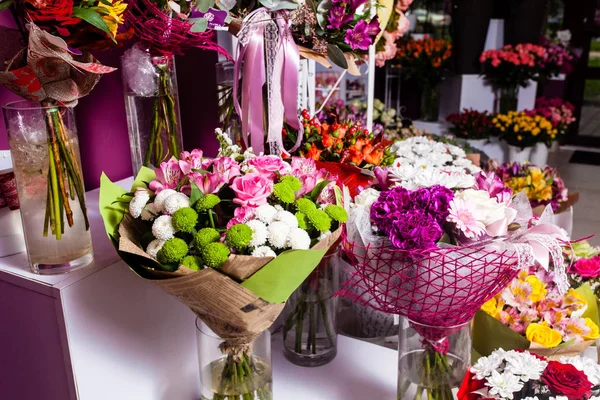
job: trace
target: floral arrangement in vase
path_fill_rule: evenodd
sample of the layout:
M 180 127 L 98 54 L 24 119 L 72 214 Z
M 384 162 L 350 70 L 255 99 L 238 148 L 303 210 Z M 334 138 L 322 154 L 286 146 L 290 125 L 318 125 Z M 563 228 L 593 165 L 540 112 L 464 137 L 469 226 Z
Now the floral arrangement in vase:
M 549 167 L 541 168 L 527 163 L 523 164 L 514 162 L 501 165 L 494 171 L 502 180 L 502 181 L 516 193 L 524 191 L 531 204 L 532 208 L 543 206 L 550 205 L 554 211 L 558 211 L 565 202 L 569 201 L 569 193 L 564 182 L 558 173 L 557 169 Z
M 396 58 L 397 48 L 396 42 L 410 29 L 410 22 L 406 16 L 405 13 L 413 0 L 397 0 L 394 8 L 391 12 L 391 15 L 382 36 L 385 41 L 379 40 L 377 44 L 375 60 L 377 67 L 383 67 L 386 61 Z
M 555 77 L 562 73 L 569 74 L 573 67 L 573 63 L 576 59 L 575 54 L 571 48 L 570 43 L 572 35 L 569 30 L 564 30 L 556 33 L 555 37 L 544 37 L 541 44 L 545 47 L 545 56 L 540 59 L 539 58 L 537 63 L 540 69 L 540 80 L 544 80 L 551 77 Z
M 446 121 L 453 125 L 451 125 L 448 130 L 452 134 L 457 138 L 461 138 L 471 140 L 477 140 L 488 139 L 491 134 L 491 128 L 492 116 L 486 111 L 481 112 L 473 109 L 466 109 L 461 112 L 449 115 L 446 117 Z
M 251 382 L 266 382 L 265 370 L 253 368 L 262 363 L 252 355 L 252 340 L 271 325 L 283 309 L 284 303 L 313 270 L 340 233 L 339 227 L 347 217 L 344 207 L 335 203 L 340 199 L 341 190 L 327 172 L 317 169 L 312 159 L 293 158 L 289 164 L 275 156 L 256 156 L 248 150 L 243 154 L 235 154 L 235 148 L 231 148 L 231 153 L 212 159 L 205 158 L 199 149 L 181 153 L 180 160 L 170 159 L 154 171 L 143 167 L 131 191 L 127 193 L 103 176 L 101 184 L 101 210 L 107 231 L 121 256 L 138 275 L 147 278 L 191 308 L 206 325 L 226 342 L 221 347 L 223 357 L 210 367 L 219 384 L 211 388 L 217 399 L 232 395 L 227 388 L 235 388 L 235 396 L 254 398 L 271 398 L 269 386 L 257 387 Z M 227 291 L 228 297 L 215 296 L 215 290 Z
M 483 304 L 506 286 L 531 259 L 548 269 L 547 259 L 532 253 L 531 242 L 533 231 L 540 232 L 552 249 L 551 254 L 561 251 L 561 242 L 567 239 L 560 230 L 544 220 L 533 228 L 529 225 L 531 209 L 522 195 L 513 201 L 512 191 L 494 174 L 480 173 L 473 177 L 470 185 L 452 190 L 439 184 L 411 189 L 404 187 L 404 181 L 394 182 L 384 169 L 376 186 L 365 191 L 355 199 L 356 205 L 346 226 L 347 234 L 343 239 L 343 248 L 357 270 L 356 276 L 345 284 L 344 294 L 364 302 L 377 310 L 401 315 L 419 336 L 421 349 L 399 356 L 399 399 L 406 393 L 416 393 L 417 398 L 453 399 L 451 388 L 458 386 L 469 363 L 469 350 L 464 358 L 455 355 L 465 353 L 456 347 L 460 343 L 470 349 L 470 340 L 449 340 L 464 328 Z M 562 293 L 568 286 L 563 257 L 551 257 L 558 272 L 555 277 Z M 532 256 L 519 257 L 510 243 L 520 243 L 519 248 Z M 369 297 L 353 294 L 352 289 L 363 290 Z
M 527 87 L 529 84 L 529 80 L 534 79 L 539 72 L 538 60 L 543 60 L 546 54 L 545 48 L 540 46 L 527 43 L 529 44 L 519 44 L 515 46 L 507 45 L 498 50 L 485 50 L 480 57 L 480 61 L 483 67 L 483 74 L 486 81 L 496 92 L 496 102 L 495 111 L 504 114 L 517 109 L 518 93 L 519 87 Z
M 558 131 L 547 119 L 540 115 L 533 115 L 529 112 L 524 111 L 518 112 L 512 110 L 505 114 L 498 114 L 494 116 L 491 122 L 494 134 L 512 146 L 514 152 L 535 146 L 538 143 L 543 143 L 554 140 L 558 136 Z M 527 161 L 530 153 L 522 152 L 523 157 L 511 154 L 509 158 L 512 161 L 518 161 L 522 162 Z
M 452 45 L 446 40 L 427 38 L 416 40 L 410 37 L 408 40 L 402 41 L 398 49 L 396 58 L 406 78 L 416 80 L 420 86 L 422 93 L 421 119 L 428 121 L 437 121 L 439 108 L 438 87 L 445 77 L 448 71 L 449 65 L 449 60 L 452 53 Z
M 574 106 L 570 103 L 559 98 L 552 98 L 540 97 L 536 99 L 535 108 L 528 112 L 531 116 L 541 116 L 550 122 L 557 133 L 555 137 L 547 137 L 545 143 L 549 147 L 553 141 L 558 140 L 566 135 L 570 127 L 576 120 L 574 116 Z
M 589 358 L 578 356 L 564 356 L 557 360 L 549 360 L 541 356 L 524 351 L 498 349 L 488 356 L 480 358 L 468 371 L 457 395 L 458 400 L 509 399 L 521 400 L 546 399 L 566 399 L 571 400 L 598 399 L 600 383 L 600 366 Z
M 550 272 L 533 268 L 521 272 L 508 286 L 482 306 L 483 312 L 498 321 L 511 331 L 503 332 L 500 324 L 495 324 L 489 321 L 482 314 L 476 317 L 473 329 L 474 339 L 474 348 L 482 355 L 488 355 L 490 351 L 496 348 L 512 349 L 517 348 L 526 349 L 544 356 L 552 356 L 578 354 L 600 337 L 597 312 L 590 318 L 586 312 L 588 308 L 588 302 L 583 294 L 571 288 L 566 294 L 559 293 Z

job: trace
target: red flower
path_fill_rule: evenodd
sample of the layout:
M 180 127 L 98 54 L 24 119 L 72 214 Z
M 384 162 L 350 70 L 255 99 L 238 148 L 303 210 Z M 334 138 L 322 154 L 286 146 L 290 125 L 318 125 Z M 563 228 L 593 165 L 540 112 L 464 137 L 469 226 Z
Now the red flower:
M 50 26 L 55 26 L 60 27 L 68 25 L 73 25 L 78 23 L 82 20 L 72 17 L 73 7 L 73 0 L 24 0 L 24 7 L 27 18 L 41 27 L 46 29 Z
M 462 384 L 459 389 L 457 396 L 458 400 L 478 400 L 482 397 L 478 394 L 471 393 L 485 387 L 485 380 L 479 380 L 475 378 L 475 374 L 469 369 L 466 374 Z
M 585 374 L 577 369 L 572 364 L 565 364 L 555 361 L 549 361 L 548 365 L 541 377 L 541 381 L 547 385 L 553 395 L 558 396 L 565 396 L 570 400 L 575 400 L 590 397 L 592 385 Z

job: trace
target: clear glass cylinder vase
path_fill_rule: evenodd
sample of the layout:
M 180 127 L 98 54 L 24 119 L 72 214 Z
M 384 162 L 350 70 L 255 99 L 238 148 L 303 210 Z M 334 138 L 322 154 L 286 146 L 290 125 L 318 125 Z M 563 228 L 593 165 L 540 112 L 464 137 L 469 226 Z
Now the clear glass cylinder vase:
M 511 111 L 517 111 L 518 105 L 518 100 L 519 86 L 509 86 L 495 89 L 495 99 L 494 108 L 496 113 L 505 114 Z
M 455 398 L 453 393 L 460 385 L 470 364 L 471 352 L 471 334 L 470 323 L 449 327 L 435 327 L 417 323 L 401 316 L 400 321 L 398 356 L 398 400 L 430 399 L 435 400 L 451 400 Z
M 200 372 L 201 400 L 272 400 L 272 378 L 271 339 L 270 332 L 267 330 L 247 345 L 232 346 L 230 341 L 217 335 L 204 323 L 200 319 L 196 319 L 197 346 Z
M 44 106 L 26 101 L 18 101 L 6 104 L 3 109 L 15 175 L 29 262 L 33 272 L 41 274 L 55 274 L 69 272 L 89 265 L 93 259 L 92 243 L 87 212 L 79 146 L 73 109 L 49 105 Z
M 319 366 L 327 363 L 334 359 L 337 353 L 336 310 L 336 299 L 334 295 L 338 288 L 339 278 L 339 260 L 337 254 L 325 256 L 320 263 L 300 287 L 295 291 L 286 304 L 284 311 L 284 324 L 283 328 L 284 350 L 285 357 L 294 364 L 302 366 Z
M 142 166 L 155 167 L 174 156 L 178 159 L 183 148 L 183 143 L 175 62 L 174 55 L 154 55 L 137 45 L 122 56 L 121 60 L 126 112 L 134 176 Z
M 437 86 L 424 85 L 422 88 L 421 99 L 421 120 L 430 122 L 434 122 L 438 121 L 439 111 L 439 92 Z

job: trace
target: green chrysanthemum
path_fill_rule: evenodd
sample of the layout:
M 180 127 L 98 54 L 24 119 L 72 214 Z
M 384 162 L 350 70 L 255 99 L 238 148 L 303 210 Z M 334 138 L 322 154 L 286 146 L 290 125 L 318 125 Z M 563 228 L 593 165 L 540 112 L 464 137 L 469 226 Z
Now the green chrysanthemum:
M 331 226 L 331 219 L 323 210 L 315 209 L 306 214 L 306 215 L 312 226 L 314 226 L 318 231 L 322 232 L 326 232 L 330 230 Z
M 220 236 L 219 232 L 215 229 L 211 228 L 203 228 L 198 231 L 194 238 L 195 242 L 195 247 L 199 250 L 201 250 L 207 245 L 214 242 L 218 242 L 220 240 Z
M 305 198 L 301 198 L 297 200 L 296 199 L 295 205 L 296 209 L 300 212 L 307 214 L 312 211 L 316 210 L 316 206 L 314 202 L 309 199 Z
M 210 243 L 205 246 L 202 251 L 202 258 L 206 266 L 217 269 L 229 258 L 230 252 L 229 248 L 225 244 L 218 242 L 213 242 L 215 243 Z
M 229 228 L 226 234 L 226 243 L 231 247 L 237 250 L 241 250 L 247 247 L 252 239 L 253 235 L 253 231 L 248 225 L 244 224 L 236 224 Z
M 157 260 L 162 264 L 178 263 L 182 259 L 188 254 L 189 249 L 187 243 L 183 240 L 179 238 L 172 238 L 165 242 L 162 248 L 158 251 L 157 256 Z
M 309 222 L 307 217 L 305 213 L 300 212 L 296 212 L 295 216 L 298 222 L 298 227 L 304 230 L 309 230 L 310 228 Z
M 175 229 L 179 231 L 190 233 L 194 232 L 196 224 L 198 220 L 198 215 L 196 211 L 189 207 L 184 207 L 176 211 L 172 216 L 172 224 Z
M 325 209 L 326 214 L 330 217 L 335 221 L 342 223 L 346 222 L 348 218 L 348 215 L 346 211 L 343 207 L 336 205 L 328 205 Z
M 279 182 L 281 183 L 285 183 L 295 192 L 301 189 L 302 185 L 301 181 L 297 178 L 293 176 L 289 175 L 282 176 Z
M 221 200 L 220 199 L 217 195 L 213 194 L 207 194 L 205 195 L 199 199 L 197 201 L 194 205 L 194 209 L 199 213 L 213 208 L 218 204 L 219 204 Z
M 197 271 L 201 270 L 203 267 L 203 263 L 201 258 L 197 256 L 189 255 L 185 257 L 180 261 L 180 264 L 192 270 Z
M 290 204 L 294 202 L 295 198 L 295 193 L 287 183 L 278 183 L 273 186 L 273 194 L 275 198 L 282 202 L 286 204 Z

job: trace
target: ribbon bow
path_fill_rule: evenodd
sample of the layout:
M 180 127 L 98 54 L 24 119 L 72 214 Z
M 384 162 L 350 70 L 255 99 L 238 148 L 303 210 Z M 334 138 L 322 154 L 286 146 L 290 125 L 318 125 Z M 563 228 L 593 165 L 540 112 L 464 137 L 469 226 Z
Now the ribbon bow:
M 271 12 L 265 8 L 261 8 L 249 14 L 243 21 L 239 36 L 237 58 L 235 63 L 233 92 L 235 109 L 242 121 L 242 135 L 247 148 L 250 144 L 257 155 L 265 151 L 264 141 L 263 110 L 264 105 L 263 86 L 267 83 L 267 138 L 270 154 L 279 156 L 288 152 L 283 148 L 282 135 L 284 117 L 288 124 L 299 131 L 298 139 L 291 151 L 295 151 L 300 145 L 303 132 L 297 111 L 299 68 L 300 57 L 298 48 L 292 37 L 290 27 L 291 23 L 288 12 L 283 10 Z M 239 81 L 243 66 L 241 106 L 239 100 Z

